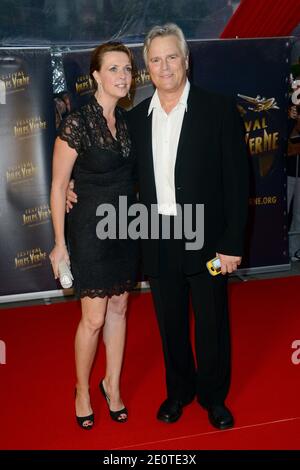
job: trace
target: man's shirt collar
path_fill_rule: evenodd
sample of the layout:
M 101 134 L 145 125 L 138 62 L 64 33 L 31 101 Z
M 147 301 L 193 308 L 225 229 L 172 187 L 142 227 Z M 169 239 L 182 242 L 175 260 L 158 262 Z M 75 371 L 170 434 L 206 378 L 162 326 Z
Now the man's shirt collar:
M 190 89 L 190 83 L 188 79 L 187 78 L 186 83 L 183 92 L 176 106 L 181 105 L 185 107 L 185 111 L 187 111 L 187 102 Z M 150 102 L 148 110 L 148 116 L 149 116 L 154 108 L 163 109 L 160 102 L 157 90 L 156 90 Z

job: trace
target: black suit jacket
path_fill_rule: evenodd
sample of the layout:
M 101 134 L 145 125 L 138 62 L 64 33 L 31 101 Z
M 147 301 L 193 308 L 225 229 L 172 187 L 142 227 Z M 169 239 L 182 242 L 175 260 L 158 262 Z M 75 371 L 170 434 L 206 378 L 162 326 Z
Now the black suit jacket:
M 176 203 L 181 204 L 204 204 L 204 244 L 202 249 L 195 251 L 185 251 L 184 258 L 185 273 L 190 274 L 199 272 L 205 268 L 205 263 L 217 253 L 240 256 L 243 252 L 244 229 L 246 223 L 248 203 L 248 163 L 243 124 L 233 99 L 207 92 L 197 87 L 191 86 L 179 141 L 175 167 Z M 151 97 L 138 105 L 129 113 L 129 124 L 132 136 L 133 150 L 136 154 L 138 170 L 140 202 L 146 205 L 149 211 L 151 204 L 157 204 L 152 151 L 152 112 L 148 117 L 148 110 Z M 142 260 L 145 274 L 155 277 L 159 272 L 159 240 L 142 240 Z

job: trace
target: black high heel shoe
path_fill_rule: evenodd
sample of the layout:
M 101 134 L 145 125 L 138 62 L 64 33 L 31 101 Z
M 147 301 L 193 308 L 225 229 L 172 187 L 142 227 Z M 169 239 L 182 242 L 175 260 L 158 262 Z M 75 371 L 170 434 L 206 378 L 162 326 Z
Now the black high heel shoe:
M 82 429 L 87 430 L 93 429 L 92 428 L 94 424 L 94 413 L 91 414 L 87 416 L 80 417 L 76 415 L 76 420 L 78 424 Z M 75 387 L 75 400 L 76 398 L 77 390 Z M 86 421 L 89 424 L 85 424 Z
M 128 418 L 128 411 L 126 407 L 125 407 L 120 410 L 116 411 L 112 411 L 109 406 L 110 400 L 110 399 L 105 390 L 103 384 L 103 379 L 102 379 L 99 384 L 99 388 L 105 399 L 109 410 L 110 415 L 112 419 L 113 420 L 117 422 L 122 423 L 126 422 Z M 123 419 L 122 414 L 126 415 L 125 419 L 124 417 Z

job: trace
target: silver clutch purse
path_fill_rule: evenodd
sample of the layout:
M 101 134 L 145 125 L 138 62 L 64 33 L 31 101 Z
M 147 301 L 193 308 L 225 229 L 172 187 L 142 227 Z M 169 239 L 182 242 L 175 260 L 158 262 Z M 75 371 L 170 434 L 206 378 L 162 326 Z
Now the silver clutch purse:
M 65 261 L 61 261 L 58 266 L 59 278 L 61 285 L 64 289 L 66 289 L 72 287 L 73 281 L 74 279 L 70 269 L 68 265 Z

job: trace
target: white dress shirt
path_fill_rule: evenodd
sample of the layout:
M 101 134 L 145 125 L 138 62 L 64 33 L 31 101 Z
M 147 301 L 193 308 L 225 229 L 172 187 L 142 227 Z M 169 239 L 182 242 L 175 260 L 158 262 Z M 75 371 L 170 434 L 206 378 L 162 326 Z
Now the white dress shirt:
M 177 104 L 168 115 L 161 106 L 158 94 L 156 90 L 151 100 L 148 111 L 148 116 L 152 113 L 152 144 L 154 173 L 157 197 L 158 209 L 159 213 L 165 215 L 177 215 L 175 189 L 175 166 L 179 139 L 181 131 L 184 114 L 187 109 L 187 101 L 191 83 L 187 80 L 182 94 Z

